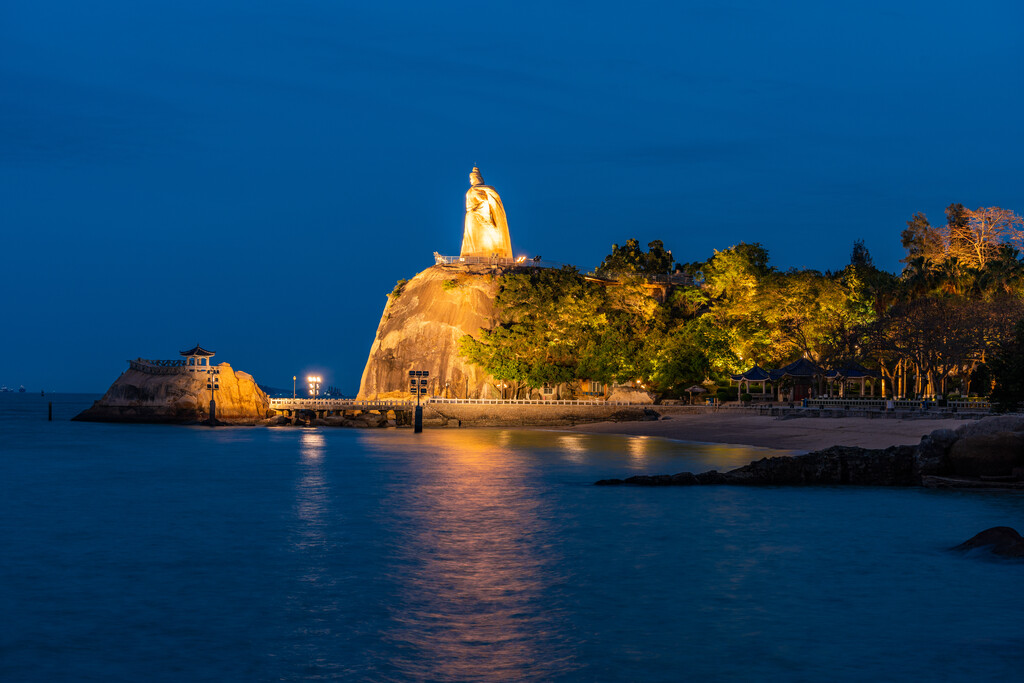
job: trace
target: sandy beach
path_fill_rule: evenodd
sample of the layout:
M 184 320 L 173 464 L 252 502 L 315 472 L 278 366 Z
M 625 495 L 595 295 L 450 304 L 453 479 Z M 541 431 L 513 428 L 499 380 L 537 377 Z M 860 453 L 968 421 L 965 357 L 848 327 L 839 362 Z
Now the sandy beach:
M 571 430 L 581 432 L 652 436 L 682 440 L 750 445 L 789 450 L 813 451 L 835 445 L 857 446 L 867 448 L 884 448 L 895 445 L 909 445 L 918 443 L 922 436 L 941 428 L 953 429 L 972 420 L 954 419 L 875 419 L 850 417 L 836 418 L 794 418 L 782 420 L 774 417 L 731 413 L 710 413 L 706 414 L 678 414 L 657 421 L 641 422 L 602 422 L 574 426 Z

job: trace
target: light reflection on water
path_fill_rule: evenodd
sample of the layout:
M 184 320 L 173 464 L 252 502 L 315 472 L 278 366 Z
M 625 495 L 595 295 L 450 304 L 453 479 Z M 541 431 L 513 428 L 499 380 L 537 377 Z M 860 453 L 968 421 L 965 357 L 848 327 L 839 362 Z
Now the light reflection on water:
M 400 514 L 403 522 L 396 528 L 397 571 L 389 578 L 402 587 L 390 607 L 394 624 L 384 637 L 395 646 L 397 680 L 543 680 L 570 669 L 563 639 L 550 635 L 564 630 L 561 615 L 543 600 L 545 591 L 560 580 L 557 552 L 546 546 L 543 556 L 534 552 L 539 541 L 551 534 L 551 511 L 529 485 L 519 456 L 508 448 L 512 434 L 467 430 L 450 434 L 439 452 L 415 454 L 431 460 L 420 470 L 416 487 L 393 490 L 384 503 Z

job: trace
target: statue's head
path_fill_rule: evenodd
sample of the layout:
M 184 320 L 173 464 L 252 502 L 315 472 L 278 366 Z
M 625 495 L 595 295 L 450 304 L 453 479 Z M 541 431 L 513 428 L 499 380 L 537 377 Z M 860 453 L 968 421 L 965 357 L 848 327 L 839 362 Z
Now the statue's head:
M 481 174 L 478 168 L 474 166 L 470 174 L 470 180 L 471 186 L 481 185 L 485 184 Z

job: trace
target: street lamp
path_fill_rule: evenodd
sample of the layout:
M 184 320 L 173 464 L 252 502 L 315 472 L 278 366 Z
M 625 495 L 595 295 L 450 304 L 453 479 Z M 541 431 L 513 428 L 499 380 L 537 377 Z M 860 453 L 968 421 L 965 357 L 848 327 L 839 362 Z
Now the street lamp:
M 216 423 L 216 412 L 215 391 L 219 389 L 219 368 L 212 367 L 208 367 L 207 372 L 208 376 L 207 383 L 207 388 L 211 391 L 209 407 L 209 424 L 212 425 Z
M 293 401 L 296 397 L 296 386 L 297 376 L 293 376 Z
M 307 381 L 309 384 L 309 393 L 316 399 L 318 395 L 322 379 L 320 376 L 308 376 Z

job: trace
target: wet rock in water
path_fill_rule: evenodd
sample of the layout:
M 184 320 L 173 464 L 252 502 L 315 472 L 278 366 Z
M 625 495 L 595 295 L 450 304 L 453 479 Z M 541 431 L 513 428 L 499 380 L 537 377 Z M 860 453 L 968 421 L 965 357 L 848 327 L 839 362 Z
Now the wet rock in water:
M 728 479 L 728 473 L 724 474 L 719 472 L 716 470 L 710 470 L 693 476 L 698 484 L 703 485 L 718 485 L 731 483 Z
M 766 458 L 752 462 L 746 466 L 723 473 L 714 470 L 697 474 L 685 472 L 673 475 L 637 475 L 623 480 L 615 479 L 596 482 L 601 485 L 674 486 L 707 485 L 848 485 L 907 486 L 920 484 L 920 478 L 915 472 L 915 446 L 898 446 L 880 450 L 872 450 L 855 447 L 835 446 L 821 451 L 799 456 L 786 456 Z
M 843 485 L 905 486 L 919 484 L 919 479 L 914 472 L 914 456 L 916 449 L 912 446 L 898 446 L 880 450 L 875 450 L 843 446 L 836 446 L 805 455 L 765 458 L 724 474 L 727 483 L 753 485 Z
M 1003 557 L 1012 558 L 1024 558 L 1024 540 L 1014 528 L 1001 526 L 991 528 L 981 532 L 962 544 L 957 546 L 952 550 L 965 551 L 984 548 L 989 549 L 992 554 Z

